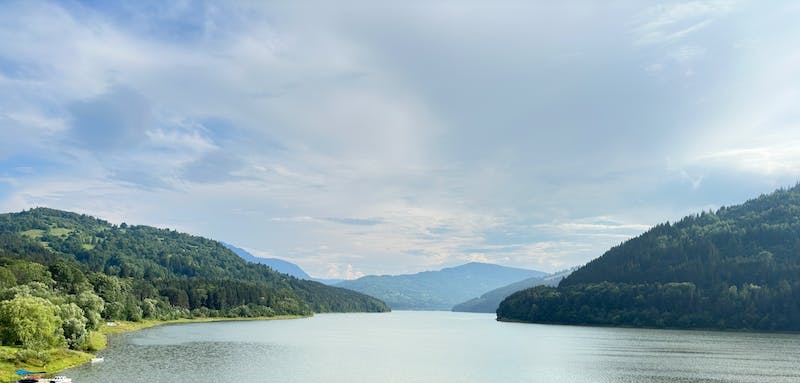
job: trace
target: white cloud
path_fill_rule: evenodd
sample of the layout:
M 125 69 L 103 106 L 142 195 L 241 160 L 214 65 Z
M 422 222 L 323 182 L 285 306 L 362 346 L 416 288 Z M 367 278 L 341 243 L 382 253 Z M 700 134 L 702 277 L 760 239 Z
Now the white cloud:
M 67 125 L 63 119 L 51 117 L 31 112 L 11 111 L 2 116 L 9 120 L 3 124 L 9 124 L 9 123 L 21 129 L 24 127 L 28 134 L 42 134 L 50 136 L 66 130 L 66 125 Z
M 202 153 L 214 150 L 219 148 L 213 142 L 196 130 L 168 130 L 160 128 L 146 131 L 148 137 L 154 145 L 173 149 L 176 148 L 186 148 L 194 152 Z
M 640 232 L 648 229 L 650 225 L 637 223 L 623 222 L 617 218 L 609 216 L 599 216 L 595 217 L 590 217 L 568 222 L 555 222 L 537 225 L 537 227 L 547 230 L 553 230 L 569 232 L 574 234 L 581 233 L 594 233 L 601 234 L 605 233 L 633 232 Z
M 700 186 L 705 176 L 701 174 L 696 176 L 690 175 L 688 171 L 684 169 L 680 169 L 679 173 L 682 180 L 691 184 L 692 189 L 698 189 Z
M 756 178 L 794 175 L 798 169 L 797 56 L 793 19 L 772 30 L 757 23 L 774 15 L 763 9 L 737 13 L 730 2 L 680 2 L 638 10 L 639 4 L 621 3 L 605 6 L 532 3 L 462 6 L 397 5 L 390 9 L 349 3 L 309 6 L 221 3 L 169 5 L 114 16 L 84 5 L 24 2 L 0 4 L 0 180 L 0 206 L 7 211 L 42 205 L 95 214 L 111 220 L 165 226 L 224 240 L 300 263 L 314 276 L 353 277 L 361 273 L 412 272 L 477 260 L 550 270 L 587 261 L 613 245 L 687 209 L 716 203 L 701 192 L 715 186 L 720 173 L 748 174 Z M 115 151 L 75 144 L 74 103 L 101 99 L 119 87 L 140 96 L 147 119 L 129 126 L 137 140 L 118 139 Z M 672 68 L 687 73 L 713 67 L 688 81 L 671 81 Z M 675 159 L 667 170 L 660 159 L 668 155 Z M 732 45 L 739 41 L 770 41 L 766 44 Z M 629 44 L 631 28 L 637 46 Z
M 720 168 L 732 168 L 742 172 L 756 175 L 777 176 L 800 177 L 800 141 L 795 141 L 769 146 L 744 148 L 724 150 L 703 155 L 696 159 L 696 165 Z
M 678 41 L 708 26 L 717 18 L 731 11 L 736 3 L 732 1 L 690 1 L 656 5 L 649 8 L 639 14 L 634 26 L 634 31 L 637 36 L 637 44 L 645 45 L 667 43 Z

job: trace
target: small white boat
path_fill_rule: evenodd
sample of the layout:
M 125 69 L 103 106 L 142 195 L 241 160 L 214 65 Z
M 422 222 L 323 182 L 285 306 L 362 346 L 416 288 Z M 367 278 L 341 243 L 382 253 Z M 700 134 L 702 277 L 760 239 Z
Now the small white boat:
M 91 358 L 91 362 L 92 364 L 97 363 L 103 362 L 104 360 L 104 358 L 102 357 L 97 357 L 95 358 Z
M 51 383 L 72 383 L 72 379 L 65 376 L 55 376 L 46 380 L 50 382 Z

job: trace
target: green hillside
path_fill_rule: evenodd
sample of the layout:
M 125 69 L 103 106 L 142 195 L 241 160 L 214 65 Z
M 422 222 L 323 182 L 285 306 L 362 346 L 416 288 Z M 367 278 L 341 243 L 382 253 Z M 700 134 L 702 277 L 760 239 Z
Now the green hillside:
M 244 317 L 286 315 L 309 315 L 313 312 L 388 311 L 383 302 L 363 294 L 310 281 L 301 280 L 276 272 L 265 266 L 246 262 L 220 243 L 206 238 L 145 226 L 114 225 L 88 216 L 44 208 L 39 208 L 17 213 L 0 215 L 0 323 L 0 340 L 5 344 L 26 344 L 26 340 L 11 331 L 19 317 L 29 313 L 53 319 L 57 344 L 62 337 L 73 348 L 80 347 L 85 335 L 106 320 L 173 319 L 184 317 Z
M 498 310 L 498 319 L 505 320 L 551 323 L 661 327 L 778 330 L 800 331 L 800 185 L 753 199 L 743 204 L 687 217 L 674 224 L 664 223 L 610 250 L 564 279 L 557 288 L 537 287 L 515 293 L 502 302 Z

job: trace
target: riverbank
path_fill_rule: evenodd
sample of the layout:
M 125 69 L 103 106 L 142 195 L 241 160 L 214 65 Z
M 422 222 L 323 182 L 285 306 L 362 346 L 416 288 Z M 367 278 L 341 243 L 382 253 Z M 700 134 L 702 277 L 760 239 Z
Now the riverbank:
M 230 321 L 249 321 L 299 319 L 307 317 L 298 315 L 283 315 L 281 316 L 245 318 L 227 318 L 223 317 L 180 319 L 163 321 L 153 320 L 145 320 L 137 322 L 120 321 L 112 322 L 102 325 L 100 329 L 91 333 L 87 346 L 87 351 L 83 351 L 64 349 L 53 349 L 42 352 L 42 358 L 47 360 L 38 360 L 32 359 L 25 362 L 18 361 L 16 355 L 20 348 L 16 347 L 0 346 L 0 382 L 14 382 L 18 378 L 14 375 L 14 371 L 21 369 L 32 371 L 47 371 L 47 375 L 52 375 L 64 370 L 89 362 L 92 358 L 96 357 L 95 353 L 103 350 L 107 347 L 109 335 L 110 336 L 157 326 L 187 323 L 196 323 Z

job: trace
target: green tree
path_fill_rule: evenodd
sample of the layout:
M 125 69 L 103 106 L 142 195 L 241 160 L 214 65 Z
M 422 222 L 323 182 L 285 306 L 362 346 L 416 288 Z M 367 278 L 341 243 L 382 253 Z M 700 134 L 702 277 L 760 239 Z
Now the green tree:
M 11 287 L 16 285 L 16 278 L 12 272 L 6 268 L 0 266 L 0 288 L 4 288 Z
M 12 299 L 16 296 L 33 296 L 43 298 L 49 300 L 54 300 L 56 297 L 51 288 L 41 282 L 30 282 L 23 285 L 19 285 L 3 290 L 0 294 L 0 300 L 7 300 Z
M 85 343 L 88 334 L 87 327 L 88 319 L 84 316 L 84 312 L 79 306 L 74 303 L 69 303 L 59 306 L 59 315 L 61 319 L 64 338 L 68 347 L 72 349 L 76 349 Z
M 57 345 L 63 341 L 61 325 L 61 319 L 57 313 L 57 307 L 47 300 L 39 297 L 25 296 L 18 296 L 13 299 L 0 302 L 0 338 L 5 345 L 21 345 L 26 348 L 37 350 L 43 350 Z
M 76 304 L 82 309 L 87 320 L 87 329 L 94 330 L 98 329 L 103 322 L 101 315 L 106 304 L 102 298 L 90 291 L 85 291 L 78 294 L 74 299 Z
M 49 267 L 49 270 L 53 279 L 56 283 L 56 287 L 61 290 L 70 294 L 75 294 L 82 291 L 91 290 L 92 286 L 87 280 L 82 271 L 76 267 L 69 264 L 63 261 L 58 261 Z
M 49 286 L 53 286 L 54 282 L 49 271 L 46 266 L 36 263 L 23 261 L 19 261 L 7 266 L 15 276 L 17 284 L 26 284 L 30 282 L 41 282 Z

